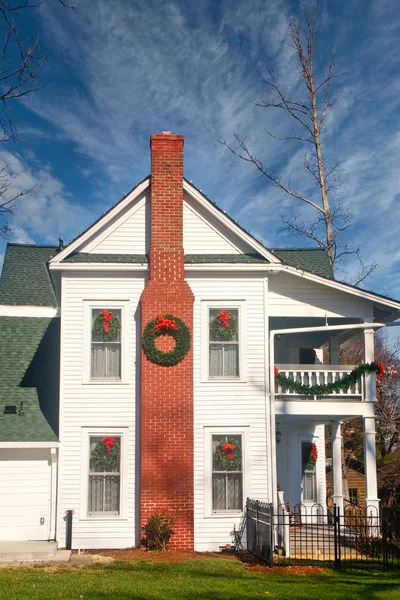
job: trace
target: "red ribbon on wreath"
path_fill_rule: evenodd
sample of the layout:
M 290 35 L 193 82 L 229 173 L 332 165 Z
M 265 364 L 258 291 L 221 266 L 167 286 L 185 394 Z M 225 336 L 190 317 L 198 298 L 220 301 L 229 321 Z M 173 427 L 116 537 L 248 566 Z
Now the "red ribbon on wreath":
M 313 443 L 311 446 L 311 458 L 314 463 L 317 461 L 317 448 L 316 444 Z
M 106 455 L 109 456 L 111 451 L 111 447 L 115 444 L 115 438 L 114 438 L 110 436 L 106 436 L 102 438 L 102 442 L 106 448 Z
M 217 317 L 219 321 L 219 326 L 222 326 L 226 328 L 227 329 L 231 329 L 230 325 L 229 324 L 229 312 L 225 310 L 222 310 L 218 313 Z
M 105 309 L 100 312 L 100 316 L 102 317 L 103 321 L 103 326 L 104 332 L 108 333 L 110 332 L 109 325 L 113 317 L 112 312 L 108 311 Z
M 275 365 L 274 367 L 274 375 L 276 378 L 279 374 L 279 371 Z
M 180 328 L 179 327 L 173 319 L 169 319 L 166 317 L 162 316 L 156 318 L 156 323 L 153 328 L 153 333 L 155 333 L 162 330 L 177 330 Z
M 228 461 L 233 459 L 233 452 L 235 449 L 235 445 L 233 444 L 227 443 L 223 443 L 221 446 L 222 450 L 225 454 L 226 457 Z
M 379 382 L 382 382 L 383 380 L 383 375 L 385 375 L 385 371 L 384 367 L 382 363 L 377 363 L 377 368 L 376 375 Z

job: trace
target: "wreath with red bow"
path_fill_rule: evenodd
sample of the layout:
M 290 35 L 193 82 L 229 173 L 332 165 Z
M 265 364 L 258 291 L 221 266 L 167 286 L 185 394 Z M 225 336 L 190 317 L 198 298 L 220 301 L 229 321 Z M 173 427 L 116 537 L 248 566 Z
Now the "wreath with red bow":
M 318 456 L 317 445 L 314 443 L 311 444 L 311 449 L 309 457 L 307 463 L 307 469 L 313 469 L 317 460 Z
M 232 315 L 229 311 L 224 309 L 219 312 L 215 317 L 211 319 L 210 326 L 210 340 L 229 341 L 237 339 L 238 328 L 236 316 Z
M 190 331 L 186 324 L 179 318 L 169 314 L 165 314 L 154 319 L 148 322 L 144 330 L 142 338 L 142 346 L 147 359 L 156 364 L 167 367 L 176 365 L 182 360 L 190 350 L 191 342 L 191 336 Z M 164 335 L 171 335 L 175 340 L 175 346 L 173 350 L 168 352 L 164 352 L 156 347 L 155 342 L 156 338 Z
M 242 460 L 241 446 L 238 440 L 234 439 L 228 439 L 228 441 L 221 441 L 217 446 L 214 453 L 214 459 L 217 469 L 226 470 L 237 470 L 241 468 Z
M 110 311 L 103 309 L 96 315 L 93 321 L 92 330 L 93 337 L 103 340 L 103 341 L 118 338 L 120 334 L 121 328 L 120 322 L 117 316 L 116 316 Z
M 118 464 L 120 453 L 120 446 L 118 442 L 116 445 L 116 438 L 109 436 L 104 436 L 100 442 L 98 442 L 92 451 L 90 457 L 98 467 L 102 467 L 104 471 L 113 471 Z

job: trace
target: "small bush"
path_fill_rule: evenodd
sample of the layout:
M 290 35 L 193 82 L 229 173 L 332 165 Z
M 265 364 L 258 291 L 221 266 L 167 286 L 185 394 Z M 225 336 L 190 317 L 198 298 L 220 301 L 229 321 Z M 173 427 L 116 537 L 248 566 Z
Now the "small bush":
M 172 528 L 176 521 L 174 517 L 168 515 L 164 513 L 155 513 L 149 517 L 148 521 L 142 528 L 144 535 L 142 542 L 146 547 L 147 550 L 165 550 L 174 532 Z

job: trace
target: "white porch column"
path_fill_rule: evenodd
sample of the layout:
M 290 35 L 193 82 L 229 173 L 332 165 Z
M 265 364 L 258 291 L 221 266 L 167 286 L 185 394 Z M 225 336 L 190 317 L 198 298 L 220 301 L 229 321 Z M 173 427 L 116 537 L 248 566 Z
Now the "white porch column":
M 375 421 L 375 417 L 364 417 L 364 451 L 365 473 L 365 479 L 366 493 L 365 506 L 369 508 L 374 507 L 377 512 L 379 511 L 379 500 L 377 494 L 377 482 L 376 459 L 376 444 Z
M 343 515 L 344 507 L 343 484 L 342 477 L 342 462 L 341 449 L 342 445 L 341 422 L 338 421 L 331 424 L 332 438 L 332 472 L 333 493 L 332 502 L 339 508 L 341 516 Z
M 372 329 L 364 329 L 364 362 L 369 363 L 373 362 L 375 357 L 374 352 L 374 347 L 375 331 Z M 373 372 L 365 375 L 365 385 L 364 400 L 371 402 L 376 402 L 376 374 Z
M 364 417 L 364 452 L 365 474 L 366 496 L 365 503 L 366 507 L 375 507 L 378 512 L 379 506 L 379 500 L 377 494 L 376 450 L 375 417 Z M 374 361 L 375 357 L 374 352 L 374 345 L 375 331 L 372 329 L 364 329 L 364 360 L 369 363 Z M 374 403 L 377 401 L 376 394 L 376 374 L 373 372 L 365 376 L 365 401 Z

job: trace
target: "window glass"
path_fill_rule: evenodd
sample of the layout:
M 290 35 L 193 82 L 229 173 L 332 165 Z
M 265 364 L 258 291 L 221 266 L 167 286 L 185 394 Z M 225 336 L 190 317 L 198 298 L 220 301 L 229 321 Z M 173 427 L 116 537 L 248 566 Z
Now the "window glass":
M 242 439 L 242 435 L 212 435 L 212 510 L 216 512 L 243 509 L 243 492 Z
M 105 513 L 120 514 L 120 466 L 121 438 L 117 436 L 110 436 L 90 436 L 89 469 L 88 504 L 88 514 L 101 513 Z
M 121 309 L 106 309 L 92 309 L 92 316 L 91 353 L 91 379 L 121 379 Z
M 217 309 L 209 309 L 209 377 L 218 377 L 235 378 L 239 377 L 239 313 L 238 309 Z

